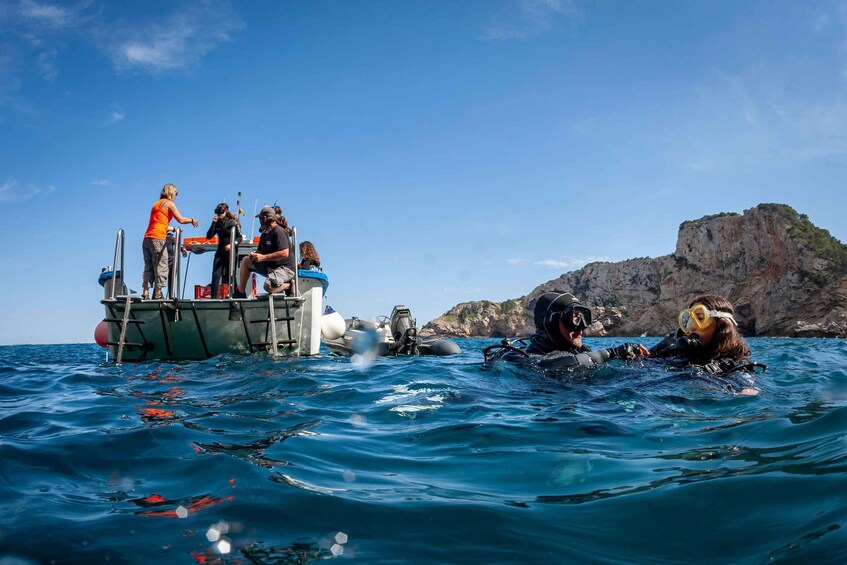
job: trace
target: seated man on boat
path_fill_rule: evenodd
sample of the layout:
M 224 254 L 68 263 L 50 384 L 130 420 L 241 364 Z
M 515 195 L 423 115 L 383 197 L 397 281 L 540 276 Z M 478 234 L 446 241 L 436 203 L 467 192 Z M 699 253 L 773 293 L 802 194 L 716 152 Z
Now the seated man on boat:
M 262 230 L 257 250 L 244 257 L 242 261 L 238 287 L 234 294 L 234 298 L 246 298 L 245 289 L 251 271 L 266 277 L 264 288 L 270 294 L 278 293 L 290 287 L 290 281 L 294 278 L 296 266 L 288 234 L 278 223 L 278 216 L 272 207 L 264 207 L 258 215 Z
M 528 339 L 504 340 L 502 344 L 487 347 L 484 351 L 484 362 L 487 367 L 496 360 L 502 360 L 520 364 L 528 364 L 543 369 L 568 369 L 578 367 L 593 367 L 604 363 L 611 359 L 632 359 L 649 354 L 645 347 L 637 343 L 625 343 L 616 347 L 600 349 L 595 352 L 582 343 L 582 331 L 592 324 L 592 314 L 589 308 L 580 304 L 577 298 L 568 292 L 546 292 L 537 299 L 534 308 L 534 320 L 537 331 Z

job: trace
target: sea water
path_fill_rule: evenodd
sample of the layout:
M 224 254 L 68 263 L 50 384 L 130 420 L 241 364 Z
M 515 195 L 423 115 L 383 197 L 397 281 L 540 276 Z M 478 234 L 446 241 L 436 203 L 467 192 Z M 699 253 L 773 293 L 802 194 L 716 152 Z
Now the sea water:
M 597 371 L 561 375 L 557 378 L 507 368 L 481 371 L 482 348 L 497 340 L 459 340 L 463 354 L 446 358 L 383 358 L 366 365 L 326 354 L 314 358 L 274 359 L 264 356 L 222 356 L 199 362 L 103 365 L 104 351 L 94 345 L 0 347 L 0 563 L 298 563 L 331 559 L 354 562 L 533 563 L 846 563 L 847 552 L 847 339 L 750 339 L 753 356 L 770 370 L 754 377 L 758 396 L 741 395 L 721 382 L 692 373 L 669 371 L 657 363 L 615 362 Z M 622 339 L 588 339 L 593 348 L 618 344 Z

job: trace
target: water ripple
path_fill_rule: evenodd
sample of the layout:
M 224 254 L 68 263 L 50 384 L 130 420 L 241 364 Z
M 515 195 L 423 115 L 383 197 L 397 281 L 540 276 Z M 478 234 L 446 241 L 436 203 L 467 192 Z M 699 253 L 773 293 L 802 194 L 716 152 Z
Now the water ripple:
M 771 368 L 747 380 L 717 378 L 697 371 L 670 369 L 651 361 L 610 364 L 600 370 L 538 374 L 512 367 L 480 371 L 481 351 L 491 340 L 462 340 L 463 354 L 455 357 L 378 359 L 366 366 L 328 355 L 307 359 L 223 356 L 200 362 L 135 364 L 117 368 L 102 364 L 103 352 L 93 345 L 0 347 L 0 561 L 28 563 L 58 562 L 297 563 L 339 558 L 363 562 L 692 562 L 847 562 L 844 478 L 847 466 L 847 340 L 752 339 L 753 355 Z M 759 390 L 757 397 L 738 394 L 747 385 Z M 622 340 L 593 340 L 593 345 L 614 345 Z

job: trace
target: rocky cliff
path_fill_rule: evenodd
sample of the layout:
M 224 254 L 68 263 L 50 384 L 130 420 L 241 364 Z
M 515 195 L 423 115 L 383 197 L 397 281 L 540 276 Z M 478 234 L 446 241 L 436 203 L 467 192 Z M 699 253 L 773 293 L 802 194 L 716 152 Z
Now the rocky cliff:
M 593 263 L 536 287 L 527 296 L 499 303 L 484 301 L 459 304 L 442 316 L 425 325 L 421 332 L 458 337 L 503 337 L 532 334 L 532 308 L 538 296 L 550 290 L 572 292 L 584 304 L 592 306 L 595 322 L 585 334 L 622 336 L 661 335 L 676 327 L 676 313 L 699 294 L 717 294 L 725 296 L 735 304 L 737 320 L 744 334 L 750 336 L 830 336 L 847 337 L 847 247 L 788 206 L 779 204 L 762 204 L 740 214 L 726 213 L 681 223 L 675 253 L 657 258 L 634 259 L 616 263 Z

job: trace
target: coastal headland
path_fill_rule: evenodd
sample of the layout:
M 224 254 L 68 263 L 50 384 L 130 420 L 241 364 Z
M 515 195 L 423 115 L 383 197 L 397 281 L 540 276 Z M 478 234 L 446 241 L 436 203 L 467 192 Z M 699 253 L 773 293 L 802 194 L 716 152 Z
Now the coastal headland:
M 619 262 L 595 262 L 539 285 L 525 296 L 500 302 L 480 301 L 461 303 L 423 327 L 423 332 L 452 337 L 504 337 L 529 335 L 533 331 L 532 308 L 539 295 L 550 290 L 571 292 L 593 310 L 594 322 L 585 335 L 604 336 L 661 335 L 674 329 L 677 311 L 695 296 L 707 293 L 725 295 L 736 305 L 736 320 L 746 336 L 825 337 L 847 337 L 847 247 L 823 229 L 816 227 L 806 216 L 783 204 L 761 204 L 740 214 L 728 212 L 682 222 L 674 253 L 654 258 L 636 258 Z

